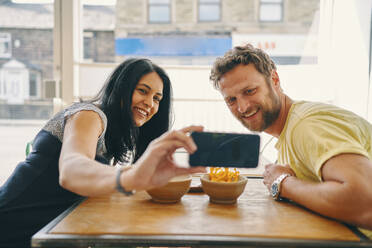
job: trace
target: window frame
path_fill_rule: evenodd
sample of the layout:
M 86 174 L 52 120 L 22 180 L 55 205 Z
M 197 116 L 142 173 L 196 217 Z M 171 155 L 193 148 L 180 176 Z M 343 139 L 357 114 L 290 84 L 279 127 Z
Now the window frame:
M 82 31 L 83 35 L 83 37 L 82 44 L 83 42 L 82 53 L 82 61 L 85 62 L 93 62 L 94 60 L 94 54 L 92 54 L 93 51 L 92 46 L 94 46 L 93 42 L 94 42 L 95 35 L 93 31 L 88 31 L 84 30 Z M 86 39 L 90 39 L 90 45 L 88 49 L 88 46 L 87 48 L 85 43 Z M 90 57 L 86 57 L 86 52 L 87 52 L 86 48 L 87 49 L 91 50 L 89 52 Z
M 197 10 L 197 14 L 198 22 L 201 23 L 219 22 L 223 21 L 222 20 L 222 5 L 221 0 L 218 0 L 218 2 L 206 2 L 202 3 L 201 0 L 196 0 L 198 1 Z M 201 20 L 200 9 L 200 8 L 202 5 L 207 6 L 218 6 L 219 12 L 218 19 L 214 20 Z
M 30 99 L 35 99 L 39 98 L 40 94 L 39 93 L 39 81 L 40 81 L 38 73 L 34 71 L 30 70 L 29 71 L 29 94 L 28 94 Z M 33 83 L 35 84 L 33 86 L 36 88 L 32 89 L 32 82 Z M 32 92 L 30 91 L 35 90 L 35 94 L 31 94 Z M 34 82 L 33 80 L 34 78 Z
M 171 0 L 168 0 L 168 3 L 151 3 L 151 0 L 147 0 L 147 23 L 150 24 L 170 24 L 172 21 L 172 4 Z M 168 20 L 166 21 L 152 21 L 151 18 L 151 7 L 164 7 L 164 6 L 168 7 L 169 12 L 168 16 Z
M 1 32 L 0 35 L 0 43 L 1 45 L 7 43 L 8 43 L 8 53 L 4 52 L 3 54 L 0 49 L 0 58 L 11 58 L 12 56 L 12 40 L 11 33 L 3 32 Z M 1 36 L 4 35 L 4 37 Z
M 258 17 L 258 21 L 261 23 L 280 23 L 284 21 L 284 0 L 280 0 L 280 2 L 278 2 L 274 0 L 259 0 Z M 281 11 L 281 15 L 280 20 L 263 20 L 261 16 L 261 10 L 262 6 L 263 6 L 267 5 L 276 5 L 280 7 Z

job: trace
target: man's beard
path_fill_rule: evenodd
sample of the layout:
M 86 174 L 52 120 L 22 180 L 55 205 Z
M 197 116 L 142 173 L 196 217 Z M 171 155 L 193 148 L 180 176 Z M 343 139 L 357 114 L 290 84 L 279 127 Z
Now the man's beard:
M 273 124 L 277 119 L 279 115 L 281 107 L 281 103 L 279 101 L 279 104 L 276 104 L 273 109 L 272 109 L 269 111 L 265 111 L 263 114 L 263 124 L 261 128 L 262 129 L 258 131 L 261 132 L 265 130 Z
M 262 122 L 260 126 L 256 128 L 254 128 L 250 125 L 244 121 L 245 120 L 240 117 L 238 117 L 239 121 L 248 129 L 251 131 L 256 132 L 262 132 L 272 125 L 277 119 L 279 115 L 281 108 L 281 103 L 279 97 L 275 96 L 273 92 L 274 91 L 271 91 L 269 96 L 272 102 L 271 103 L 271 108 L 269 109 L 265 109 L 261 104 L 260 109 L 262 113 L 262 118 L 263 118 Z

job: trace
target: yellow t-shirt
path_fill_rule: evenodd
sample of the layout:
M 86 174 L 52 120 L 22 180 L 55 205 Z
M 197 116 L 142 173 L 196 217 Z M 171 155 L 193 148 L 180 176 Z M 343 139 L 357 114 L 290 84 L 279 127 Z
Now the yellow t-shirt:
M 324 163 L 333 156 L 344 153 L 353 153 L 365 156 L 372 160 L 372 125 L 361 117 L 351 112 L 332 105 L 321 103 L 302 101 L 293 103 L 290 110 L 283 130 L 275 147 L 278 151 L 278 164 L 289 164 L 296 174 L 299 179 L 322 182 L 321 168 Z M 372 231 L 361 230 L 368 236 L 372 239 Z

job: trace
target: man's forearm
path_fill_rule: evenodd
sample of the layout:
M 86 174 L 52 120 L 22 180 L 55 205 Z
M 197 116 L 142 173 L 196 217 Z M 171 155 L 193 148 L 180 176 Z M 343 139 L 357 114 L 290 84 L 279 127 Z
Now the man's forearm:
M 334 218 L 352 224 L 370 229 L 372 229 L 372 212 L 368 198 L 363 195 L 364 190 L 359 191 L 353 186 L 349 184 L 335 181 L 329 181 L 318 183 L 301 180 L 295 177 L 289 177 L 282 183 L 281 196 L 300 204 L 313 211 L 328 217 Z

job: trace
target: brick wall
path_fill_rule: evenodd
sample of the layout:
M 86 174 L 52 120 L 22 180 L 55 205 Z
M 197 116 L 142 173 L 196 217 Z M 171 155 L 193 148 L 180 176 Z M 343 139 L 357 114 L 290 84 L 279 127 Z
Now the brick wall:
M 116 8 L 116 37 L 125 37 L 129 34 L 174 33 L 184 33 L 190 32 L 202 34 L 205 33 L 224 33 L 233 31 L 238 32 L 269 33 L 307 33 L 312 21 L 315 12 L 319 7 L 319 0 L 284 0 L 283 7 L 284 18 L 283 22 L 275 23 L 263 23 L 258 20 L 259 0 L 221 0 L 222 21 L 218 22 L 212 22 L 202 23 L 198 22 L 198 0 L 171 0 L 171 12 L 172 19 L 169 24 L 147 24 L 147 0 L 118 0 Z

